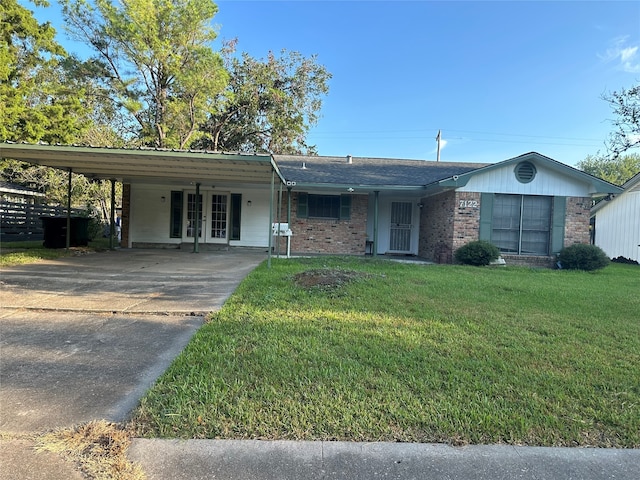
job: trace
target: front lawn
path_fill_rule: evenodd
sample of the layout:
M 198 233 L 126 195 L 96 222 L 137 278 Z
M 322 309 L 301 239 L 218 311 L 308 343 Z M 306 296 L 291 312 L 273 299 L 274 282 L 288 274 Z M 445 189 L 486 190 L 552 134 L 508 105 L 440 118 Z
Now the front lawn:
M 244 281 L 222 310 L 200 329 L 185 350 L 143 399 L 132 420 L 138 435 L 152 437 L 440 442 L 486 444 L 500 443 L 557 446 L 640 447 L 640 267 L 615 264 L 595 273 L 518 268 L 409 265 L 374 259 L 316 258 L 274 261 L 270 271 L 263 264 Z

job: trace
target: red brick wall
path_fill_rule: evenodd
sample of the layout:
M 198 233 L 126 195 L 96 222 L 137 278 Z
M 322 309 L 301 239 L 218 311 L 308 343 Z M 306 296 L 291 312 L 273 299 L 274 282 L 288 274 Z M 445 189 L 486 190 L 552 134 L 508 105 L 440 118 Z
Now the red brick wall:
M 480 193 L 472 192 L 456 192 L 455 199 L 453 246 L 453 252 L 460 247 L 468 243 L 479 239 L 480 213 Z
M 449 263 L 451 259 L 454 230 L 454 217 L 452 214 L 455 208 L 455 201 L 456 199 L 454 191 L 449 191 L 440 194 L 422 199 L 421 202 L 423 206 L 421 210 L 420 221 L 420 234 L 418 250 L 418 255 L 428 260 L 443 263 Z
M 568 197 L 566 203 L 565 231 L 564 234 L 564 245 L 569 246 L 577 243 L 586 244 L 590 243 L 589 227 L 591 200 L 589 197 Z
M 368 202 L 368 195 L 352 195 L 351 218 L 347 220 L 308 218 L 297 218 L 297 205 L 298 193 L 292 192 L 291 218 L 290 227 L 294 234 L 291 240 L 291 252 L 295 254 L 346 254 L 365 255 L 365 243 L 367 238 L 366 229 Z M 281 213 L 282 222 L 286 221 L 287 215 L 287 195 L 283 195 L 283 203 Z M 286 239 L 281 237 L 280 252 L 286 252 Z
M 423 208 L 421 212 L 420 227 L 419 256 L 423 257 L 428 260 L 440 263 L 451 263 L 456 249 L 469 242 L 479 239 L 480 205 L 481 193 L 469 192 L 457 192 L 449 191 L 435 196 L 422 199 Z M 587 197 L 567 197 L 564 238 L 564 245 L 568 246 L 577 243 L 589 243 L 589 223 L 591 199 Z M 543 266 L 553 266 L 554 261 L 553 257 L 525 257 L 509 256 L 511 263 L 517 264 Z

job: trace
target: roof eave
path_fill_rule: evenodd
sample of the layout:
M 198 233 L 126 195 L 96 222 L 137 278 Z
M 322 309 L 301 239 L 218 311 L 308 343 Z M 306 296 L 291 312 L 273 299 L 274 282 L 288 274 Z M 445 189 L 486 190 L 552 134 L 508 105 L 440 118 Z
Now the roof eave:
M 425 190 L 425 185 L 383 185 L 361 184 L 346 183 L 342 184 L 332 183 L 322 183 L 306 182 L 286 181 L 287 187 L 295 188 L 297 190 L 308 188 L 334 190 L 347 190 L 351 188 L 355 191 L 373 192 L 378 191 L 394 191 L 417 192 L 421 192 Z

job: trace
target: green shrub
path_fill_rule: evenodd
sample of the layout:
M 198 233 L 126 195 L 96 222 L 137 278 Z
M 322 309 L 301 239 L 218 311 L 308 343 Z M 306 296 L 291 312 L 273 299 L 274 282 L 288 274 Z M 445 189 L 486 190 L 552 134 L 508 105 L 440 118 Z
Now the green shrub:
M 88 227 L 88 239 L 91 241 L 101 237 L 104 230 L 104 225 L 101 220 L 94 216 L 89 216 Z
M 597 270 L 606 267 L 610 262 L 609 258 L 602 249 L 594 245 L 584 244 L 575 244 L 570 246 L 563 248 L 558 255 L 558 260 L 560 268 L 565 269 L 573 269 L 589 271 Z
M 458 263 L 477 266 L 489 265 L 491 261 L 498 259 L 500 252 L 498 248 L 489 242 L 481 240 L 477 240 L 466 244 L 455 251 L 455 259 Z

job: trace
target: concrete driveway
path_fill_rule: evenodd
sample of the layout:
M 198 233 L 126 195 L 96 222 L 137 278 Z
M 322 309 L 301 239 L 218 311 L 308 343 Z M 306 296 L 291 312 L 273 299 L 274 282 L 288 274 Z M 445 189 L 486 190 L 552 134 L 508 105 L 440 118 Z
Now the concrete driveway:
M 0 350 L 2 358 L 0 369 L 0 433 L 35 432 L 78 424 L 94 419 L 123 420 L 142 395 L 182 349 L 203 321 L 203 314 L 219 309 L 241 280 L 266 257 L 266 252 L 246 249 L 195 254 L 179 250 L 122 250 L 89 254 L 34 264 L 3 269 L 0 279 Z
M 69 257 L 58 260 L 7 268 L 2 271 L 0 305 L 3 309 L 44 309 L 48 310 L 111 313 L 176 314 L 206 313 L 217 310 L 234 290 L 241 279 L 268 255 L 262 250 L 246 249 L 194 254 L 183 250 L 147 250 L 127 249 Z

